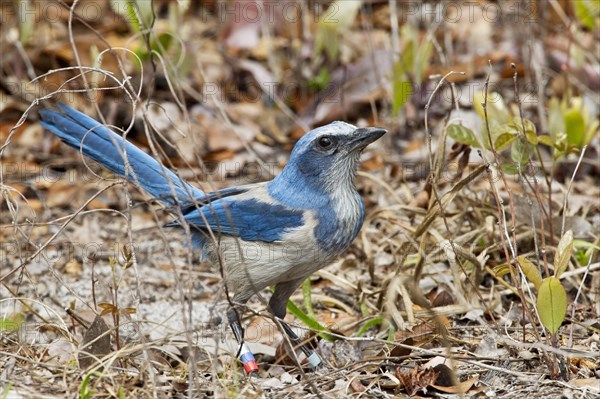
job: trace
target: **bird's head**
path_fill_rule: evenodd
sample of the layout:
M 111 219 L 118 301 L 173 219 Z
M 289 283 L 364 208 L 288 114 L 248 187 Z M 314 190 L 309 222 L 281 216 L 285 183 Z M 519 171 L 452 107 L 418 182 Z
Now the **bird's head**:
M 276 179 L 284 179 L 293 184 L 296 180 L 299 184 L 307 185 L 314 189 L 330 191 L 339 187 L 353 186 L 354 180 L 359 164 L 359 159 L 364 148 L 381 137 L 386 133 L 385 129 L 372 127 L 368 128 L 359 128 L 347 123 L 338 121 L 312 130 L 304 135 L 296 144 L 293 149 L 288 163 L 282 172 Z

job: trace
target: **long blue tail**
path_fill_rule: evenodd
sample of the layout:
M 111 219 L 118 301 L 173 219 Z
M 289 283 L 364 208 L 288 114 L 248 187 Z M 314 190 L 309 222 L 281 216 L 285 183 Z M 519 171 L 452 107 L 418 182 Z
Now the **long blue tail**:
M 63 104 L 58 104 L 62 112 L 52 109 L 44 109 L 40 111 L 42 118 L 42 126 L 61 138 L 66 144 L 79 150 L 86 156 L 100 163 L 113 172 L 140 186 L 156 199 L 169 206 L 188 204 L 194 199 L 204 197 L 204 192 L 184 181 L 153 158 L 99 122 L 80 112 Z M 125 154 L 129 165 L 125 166 Z

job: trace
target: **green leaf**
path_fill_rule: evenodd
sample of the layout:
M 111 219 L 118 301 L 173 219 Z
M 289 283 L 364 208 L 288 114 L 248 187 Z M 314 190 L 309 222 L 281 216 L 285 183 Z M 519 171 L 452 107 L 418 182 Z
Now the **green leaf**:
M 381 317 L 376 317 L 368 321 L 361 327 L 357 333 L 357 336 L 360 337 L 364 335 L 366 331 L 373 327 L 384 323 L 384 319 Z
M 413 27 L 409 24 L 405 24 L 401 29 L 401 37 L 403 44 L 402 52 L 400 58 L 400 65 L 404 73 L 410 74 L 412 70 L 415 60 L 416 54 L 418 50 L 416 47 L 418 47 L 417 38 L 417 33 Z
M 119 15 L 127 21 L 131 29 L 138 34 L 141 30 L 140 22 L 137 17 L 134 2 L 135 4 L 135 0 L 111 0 L 111 7 L 114 12 Z
M 554 275 L 556 278 L 560 278 L 560 276 L 566 269 L 569 263 L 569 262 L 573 248 L 573 234 L 571 230 L 567 230 L 559 242 L 556 252 L 554 266 L 555 268 Z
M 494 92 L 488 94 L 488 113 L 490 118 L 495 120 L 499 123 L 506 123 L 510 121 L 510 114 L 508 108 L 507 108 L 503 98 L 499 93 Z
M 111 0 L 110 4 L 113 11 L 127 21 L 132 31 L 138 33 L 142 32 L 142 30 L 150 28 L 153 20 L 153 12 L 152 8 L 153 2 L 145 0 Z
M 412 85 L 410 81 L 406 80 L 406 76 L 404 75 L 399 78 L 395 78 L 393 82 L 393 108 L 392 110 L 393 114 L 397 114 L 397 113 L 409 99 L 412 92 Z
M 316 318 L 312 304 L 311 286 L 312 286 L 311 282 L 309 278 L 307 278 L 303 283 L 302 287 L 303 301 L 305 309 L 306 309 L 307 315 L 314 319 L 316 319 Z
M 600 251 L 600 246 L 594 244 L 586 241 L 580 240 L 574 240 L 573 242 L 575 247 L 578 248 L 583 248 L 594 249 L 598 251 Z
M 151 48 L 155 51 L 160 54 L 164 54 L 164 52 L 168 50 L 171 45 L 173 38 L 172 34 L 168 33 L 162 33 L 158 35 L 157 40 L 153 40 L 151 44 Z
M 447 132 L 448 136 L 452 138 L 456 141 L 476 148 L 481 148 L 475 134 L 472 130 L 464 126 L 456 124 L 451 124 L 447 126 Z
M 335 0 L 329 7 L 327 11 L 323 15 L 321 22 L 334 25 L 339 29 L 346 29 L 352 26 L 361 7 L 362 3 L 360 0 Z
M 600 126 L 600 121 L 599 119 L 595 119 L 590 123 L 588 125 L 587 131 L 585 135 L 584 141 L 583 145 L 588 145 L 596 134 L 598 133 L 598 129 Z
M 24 46 L 28 45 L 33 37 L 34 29 L 35 31 L 37 25 L 36 20 L 38 17 L 35 12 L 31 12 L 32 10 L 32 6 L 28 0 L 20 0 L 17 6 L 19 11 L 19 15 L 17 19 L 19 22 L 19 39 Z
M 536 306 L 541 321 L 544 326 L 550 333 L 554 334 L 558 329 L 564 320 L 567 308 L 567 296 L 564 287 L 561 285 L 560 280 L 554 277 L 549 277 L 543 280 L 538 291 L 538 296 Z
M 85 399 L 92 398 L 93 396 L 93 391 L 91 387 L 90 388 L 90 384 L 92 377 L 100 377 L 103 375 L 99 372 L 97 371 L 93 371 L 91 372 L 86 374 L 83 379 L 80 387 L 80 391 L 79 398 L 81 399 Z
M 515 117 L 511 123 L 505 126 L 511 132 L 518 136 L 524 134 L 528 142 L 535 145 L 538 143 L 537 130 L 533 122 L 527 119 L 522 120 L 520 117 Z
M 417 48 L 416 58 L 414 64 L 414 69 L 412 74 L 417 84 L 421 84 L 422 79 L 425 69 L 429 66 L 432 52 L 433 52 L 433 41 L 429 40 L 423 40 Z
M 558 137 L 554 142 L 554 150 L 553 155 L 554 159 L 558 159 L 565 155 L 567 153 L 568 147 L 566 141 L 566 134 L 562 133 Z
M 506 174 L 511 175 L 515 175 L 519 173 L 519 169 L 515 163 L 507 162 L 505 163 L 501 163 L 500 167 L 502 171 Z
M 521 139 L 517 139 L 513 144 L 511 148 L 511 159 L 516 163 L 520 165 L 527 163 L 529 156 L 527 149 L 527 146 L 525 141 Z
M 528 120 L 529 119 L 525 119 L 523 120 L 523 124 L 525 127 L 525 135 L 529 143 L 536 145 L 538 144 L 538 138 L 536 128 L 532 121 Z
M 495 120 L 489 120 L 489 124 L 488 122 L 490 132 L 489 136 L 491 136 L 492 142 L 493 144 L 498 137 L 504 133 L 510 133 L 518 137 L 518 131 L 514 129 L 511 124 L 502 124 Z M 486 127 L 482 127 L 480 134 L 483 144 L 486 149 L 491 150 L 490 139 L 487 133 Z
M 314 48 L 315 54 L 320 54 L 323 49 L 331 60 L 337 60 L 339 55 L 340 39 L 340 33 L 344 30 L 348 29 L 353 23 L 360 8 L 362 3 L 358 0 L 336 0 L 330 4 L 328 8 L 323 14 L 319 20 L 317 30 L 315 36 L 315 46 Z
M 493 268 L 494 275 L 497 277 L 501 277 L 510 273 L 510 265 L 506 263 L 504 263 L 499 265 L 498 265 Z
M 388 323 L 388 330 L 387 341 L 393 342 L 394 340 L 396 330 L 392 323 Z
M 483 120 L 485 120 L 485 114 L 483 109 L 484 97 L 484 93 L 482 92 L 475 92 L 474 94 L 473 103 L 473 107 L 476 112 L 481 118 Z
M 600 246 L 594 244 L 586 241 L 580 240 L 574 240 L 573 243 L 576 250 L 575 256 L 578 263 L 581 264 L 586 264 L 590 261 L 590 257 L 594 254 L 595 251 L 600 251 Z
M 412 83 L 409 77 L 411 73 L 414 62 L 415 52 L 414 34 L 408 24 L 407 27 L 402 29 L 401 36 L 405 41 L 400 59 L 396 63 L 394 66 L 394 75 L 392 84 L 393 96 L 393 106 L 392 110 L 393 114 L 397 113 L 409 99 L 412 93 L 413 87 Z
M 312 90 L 319 92 L 327 87 L 330 81 L 330 74 L 327 68 L 324 67 L 320 69 L 318 75 L 308 80 L 308 87 Z
M 21 313 L 14 313 L 7 316 L 0 318 L 0 332 L 15 332 L 19 330 L 23 324 L 25 320 L 25 315 Z
M 594 30 L 595 26 L 597 23 L 598 18 L 600 18 L 600 2 L 597 0 L 577 0 L 572 2 L 575 6 L 575 14 L 581 25 L 590 30 Z
M 496 150 L 497 151 L 501 151 L 509 146 L 517 137 L 515 134 L 507 132 L 503 133 L 502 133 L 495 139 L 494 146 Z
M 487 99 L 487 109 L 488 117 L 490 121 L 494 120 L 500 124 L 505 124 L 510 122 L 510 113 L 501 95 L 495 92 L 488 92 Z M 483 105 L 485 97 L 483 92 L 476 92 L 474 95 L 473 106 L 476 112 L 484 119 Z
M 315 36 L 315 40 L 314 53 L 318 55 L 324 50 L 330 60 L 337 60 L 339 52 L 339 41 L 338 32 L 335 25 L 327 24 L 319 24 Z
M 287 310 L 308 327 L 312 330 L 316 331 L 320 331 L 319 336 L 326 340 L 330 342 L 334 342 L 337 338 L 327 333 L 329 330 L 318 322 L 318 321 L 312 318 L 305 313 L 299 308 L 289 299 L 287 305 Z
M 548 116 L 547 120 L 548 128 L 550 135 L 554 141 L 558 140 L 559 135 L 564 134 L 565 128 L 565 124 L 563 114 L 559 100 L 555 97 L 552 97 L 549 102 L 548 109 Z
M 131 0 L 127 0 L 126 3 L 127 17 L 129 21 L 131 26 L 135 32 L 141 32 L 142 27 L 140 22 L 136 14 L 133 3 Z
M 538 142 L 545 145 L 550 147 L 554 147 L 554 142 L 550 136 L 548 135 L 541 135 L 539 136 L 538 137 Z
M 585 122 L 584 117 L 582 113 L 579 109 L 571 108 L 564 113 L 565 127 L 567 138 L 567 143 L 578 148 L 582 148 L 585 135 Z
M 92 394 L 92 390 L 88 387 L 92 374 L 86 374 L 82 381 L 80 388 L 80 393 L 79 397 L 82 399 L 86 399 L 91 398 Z
M 539 270 L 533 263 L 523 256 L 518 256 L 517 259 L 520 266 L 523 272 L 529 281 L 534 284 L 535 288 L 539 291 L 542 282 L 542 278 Z

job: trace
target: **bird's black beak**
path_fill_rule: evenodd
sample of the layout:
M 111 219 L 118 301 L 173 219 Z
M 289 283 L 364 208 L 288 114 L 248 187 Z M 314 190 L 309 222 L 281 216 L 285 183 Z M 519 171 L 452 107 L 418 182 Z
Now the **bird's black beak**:
M 374 142 L 384 135 L 388 131 L 384 129 L 376 127 L 369 127 L 367 128 L 359 128 L 354 131 L 350 143 L 350 150 L 360 149 L 361 150 L 370 144 Z

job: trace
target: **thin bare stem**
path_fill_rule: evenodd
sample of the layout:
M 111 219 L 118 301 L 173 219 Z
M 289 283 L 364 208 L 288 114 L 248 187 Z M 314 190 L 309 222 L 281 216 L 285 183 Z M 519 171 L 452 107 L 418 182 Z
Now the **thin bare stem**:
M 564 236 L 565 230 L 566 221 L 566 217 L 568 206 L 568 201 L 569 197 L 572 187 L 574 181 L 578 170 L 584 157 L 587 148 L 586 144 L 582 149 L 576 165 L 571 178 L 567 187 L 567 191 L 566 191 L 563 203 L 562 211 L 563 213 L 562 217 L 561 230 L 561 237 Z

